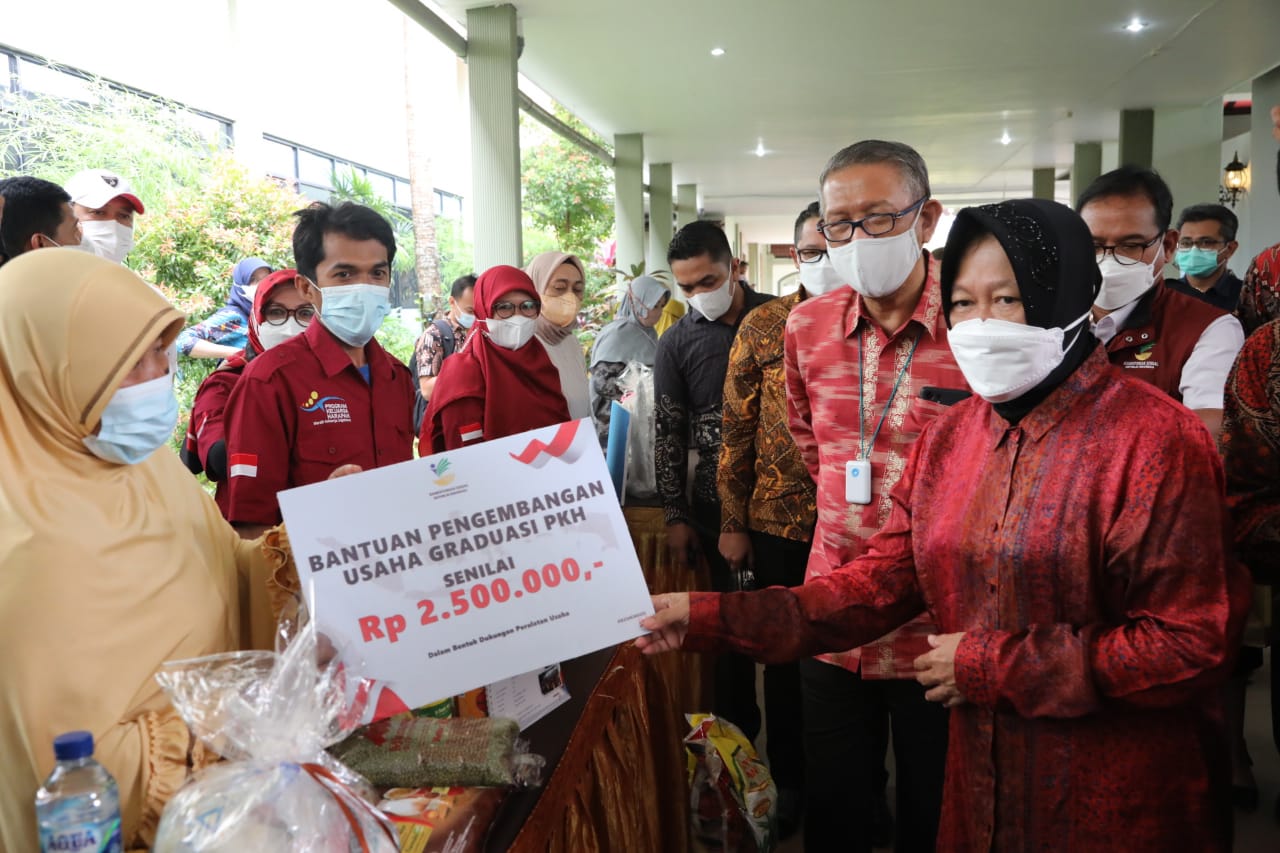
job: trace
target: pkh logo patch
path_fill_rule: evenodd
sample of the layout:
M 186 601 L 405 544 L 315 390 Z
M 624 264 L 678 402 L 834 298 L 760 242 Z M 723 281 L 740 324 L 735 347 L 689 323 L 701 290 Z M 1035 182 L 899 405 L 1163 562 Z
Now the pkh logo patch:
M 351 423 L 351 415 L 345 399 L 337 395 L 321 397 L 313 390 L 306 402 L 300 406 L 302 411 L 310 413 L 323 413 L 325 418 L 313 421 L 313 426 L 328 423 Z
M 442 487 L 450 485 L 455 480 L 455 475 L 451 469 L 451 464 L 447 457 L 443 457 L 437 461 L 430 463 L 430 467 L 435 477 L 433 481 L 435 485 Z
M 1135 355 L 1135 358 L 1139 361 L 1145 362 L 1150 359 L 1155 345 L 1153 341 L 1141 347 Z

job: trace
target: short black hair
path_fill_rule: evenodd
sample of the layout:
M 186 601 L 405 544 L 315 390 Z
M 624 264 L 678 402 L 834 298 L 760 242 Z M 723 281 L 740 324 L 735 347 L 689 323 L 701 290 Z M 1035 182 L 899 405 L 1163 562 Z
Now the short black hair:
M 1080 194 L 1076 203 L 1076 212 L 1081 213 L 1088 204 L 1103 198 L 1145 196 L 1154 207 L 1157 224 L 1162 235 L 1169 229 L 1172 219 L 1173 196 L 1169 187 L 1156 170 L 1132 165 L 1123 165 L 1096 178 Z
M 814 201 L 807 206 L 796 219 L 794 229 L 794 238 L 793 243 L 798 246 L 803 230 L 804 226 L 810 219 L 821 218 L 820 205 L 819 201 Z
M 455 279 L 451 286 L 451 297 L 456 300 L 461 298 L 466 291 L 475 287 L 477 280 L 477 276 L 473 273 L 469 273 Z
M 1184 208 L 1181 212 L 1176 226 L 1179 231 L 1184 224 L 1190 222 L 1215 221 L 1219 223 L 1220 232 L 1224 240 L 1228 242 L 1235 240 L 1239 225 L 1238 218 L 1230 209 L 1223 205 L 1214 203 L 1201 203 Z
M 70 195 L 60 186 L 49 181 L 27 176 L 20 176 L 0 180 L 0 194 L 6 201 L 0 225 L 0 249 L 6 261 L 26 251 L 32 235 L 43 234 L 51 237 L 62 223 L 65 214 L 64 205 L 71 201 Z
M 714 262 L 720 262 L 732 267 L 732 251 L 727 237 L 721 227 L 713 222 L 705 220 L 696 220 L 680 228 L 670 242 L 667 256 L 668 264 L 678 260 L 686 260 L 708 254 Z
M 318 265 L 324 259 L 323 240 L 327 233 L 338 233 L 355 240 L 377 240 L 387 249 L 388 263 L 395 261 L 396 245 L 393 230 L 387 220 L 371 208 L 350 202 L 344 202 L 336 206 L 318 202 L 294 213 L 298 221 L 293 236 L 293 248 L 296 270 L 314 282 Z

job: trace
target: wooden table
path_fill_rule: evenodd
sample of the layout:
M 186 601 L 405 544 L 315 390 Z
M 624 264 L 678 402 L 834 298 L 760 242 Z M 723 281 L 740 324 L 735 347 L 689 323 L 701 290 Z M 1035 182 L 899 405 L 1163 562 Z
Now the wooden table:
M 682 739 L 688 729 L 683 714 L 703 710 L 710 664 L 697 655 L 669 654 L 647 659 L 629 643 L 564 663 L 562 669 L 573 700 L 524 732 L 533 750 L 549 759 L 544 787 L 516 792 L 507 798 L 485 845 L 486 851 L 526 851 L 530 853 L 584 853 L 597 850 L 674 853 L 691 850 L 685 760 Z M 652 592 L 708 589 L 706 570 L 676 570 L 667 557 L 661 508 L 627 507 L 624 512 Z

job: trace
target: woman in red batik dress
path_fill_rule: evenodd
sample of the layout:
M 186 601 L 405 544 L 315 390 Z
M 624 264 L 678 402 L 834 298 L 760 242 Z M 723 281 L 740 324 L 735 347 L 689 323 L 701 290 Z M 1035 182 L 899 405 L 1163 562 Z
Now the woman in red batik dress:
M 770 664 L 858 646 L 927 610 L 943 632 L 915 665 L 929 698 L 953 707 L 938 849 L 950 851 L 1229 850 L 1232 832 L 1227 755 L 1216 688 L 1228 676 L 1248 604 L 1248 577 L 1228 556 L 1222 470 L 1211 436 L 1193 414 L 1170 398 L 1113 370 L 1087 328 L 1088 313 L 1100 281 L 1089 231 L 1074 212 L 1050 201 L 1026 200 L 966 209 L 959 214 L 947 244 L 941 283 L 955 357 L 976 395 L 939 417 L 919 438 L 894 496 L 893 513 L 864 556 L 799 588 L 724 594 L 700 593 L 655 596 L 656 615 L 642 624 L 653 633 L 636 641 L 645 650 L 733 650 Z

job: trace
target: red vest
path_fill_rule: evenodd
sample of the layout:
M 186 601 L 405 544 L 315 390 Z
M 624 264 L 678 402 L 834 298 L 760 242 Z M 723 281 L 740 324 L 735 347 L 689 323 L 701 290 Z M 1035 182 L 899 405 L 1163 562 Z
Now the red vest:
M 1202 300 L 1170 289 L 1161 282 L 1143 296 L 1123 327 L 1107 345 L 1109 360 L 1131 376 L 1149 382 L 1179 402 L 1183 399 L 1179 389 L 1183 368 L 1204 331 L 1212 322 L 1228 313 Z

